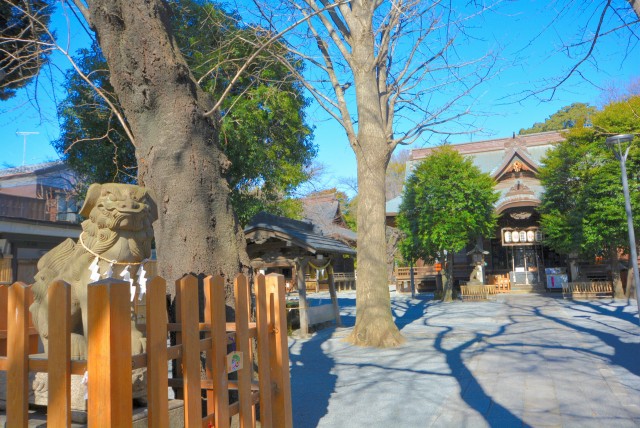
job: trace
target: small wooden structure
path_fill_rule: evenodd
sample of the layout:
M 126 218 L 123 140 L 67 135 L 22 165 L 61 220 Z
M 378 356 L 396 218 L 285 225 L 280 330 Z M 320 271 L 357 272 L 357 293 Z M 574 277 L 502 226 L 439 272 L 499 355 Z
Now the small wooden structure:
M 582 298 L 588 299 L 593 298 L 613 298 L 613 294 L 614 292 L 612 283 L 608 281 L 589 281 L 585 282 L 572 282 L 564 283 L 562 288 L 563 298 L 577 299 Z
M 332 310 L 336 324 L 340 326 L 340 319 L 336 293 L 334 269 L 344 269 L 345 263 L 345 256 L 354 257 L 356 252 L 353 248 L 338 240 L 322 235 L 312 223 L 294 220 L 269 214 L 263 212 L 255 216 L 244 229 L 247 243 L 247 251 L 251 260 L 252 267 L 256 270 L 265 270 L 277 268 L 288 268 L 292 270 L 292 279 L 297 286 L 299 295 L 300 329 L 302 335 L 308 335 L 309 326 L 316 322 L 323 322 L 327 320 L 323 314 L 319 320 L 313 320 L 314 311 L 326 314 L 327 308 L 320 310 L 308 308 L 306 296 L 307 290 L 306 274 L 308 266 L 320 270 L 325 269 L 328 277 L 328 286 L 332 302 Z M 314 285 L 319 289 L 320 285 L 317 281 Z
M 166 284 L 162 278 L 156 277 L 147 285 L 146 326 L 147 347 L 145 353 L 131 356 L 130 283 L 110 278 L 88 285 L 88 357 L 87 361 L 70 359 L 70 318 L 71 290 L 69 285 L 61 281 L 54 282 L 49 289 L 49 305 L 58 309 L 49 313 L 49 336 L 48 359 L 33 355 L 28 346 L 29 302 L 30 286 L 17 282 L 8 288 L 8 304 L 0 309 L 0 313 L 8 322 L 6 334 L 8 338 L 7 357 L 0 357 L 0 371 L 7 371 L 8 389 L 6 411 L 7 427 L 28 427 L 29 372 L 48 372 L 48 401 L 47 426 L 58 427 L 71 426 L 70 376 L 88 372 L 88 427 L 124 427 L 132 425 L 132 369 L 147 368 L 148 427 L 168 427 L 168 386 L 178 388 L 184 403 L 184 427 L 229 427 L 231 416 L 238 415 L 240 427 L 256 427 L 256 404 L 260 403 L 260 418 L 262 427 L 292 427 L 292 416 L 286 317 L 284 277 L 275 274 L 255 277 L 256 322 L 250 322 L 250 289 L 246 276 L 238 275 L 235 279 L 236 314 L 234 323 L 226 320 L 224 279 L 220 276 L 204 278 L 205 313 L 203 323 L 198 318 L 198 279 L 190 275 L 176 281 L 177 323 L 167 323 L 165 294 Z M 253 383 L 254 349 L 258 350 L 259 381 Z M 168 360 L 172 360 L 179 369 L 177 377 L 168 379 Z M 228 343 L 233 343 L 237 357 L 235 366 L 229 364 Z M 201 352 L 206 353 L 206 378 L 201 380 L 200 362 Z M 167 347 L 167 332 L 176 333 L 176 345 Z M 202 416 L 203 408 L 201 396 L 203 390 L 206 394 L 206 416 Z M 237 391 L 237 401 L 229 402 L 229 390 Z M 238 377 L 232 381 L 228 376 L 234 370 Z
M 415 267 L 397 267 L 394 274 L 396 285 L 396 292 L 404 292 L 411 293 L 411 270 L 413 270 L 413 278 L 417 291 L 420 292 L 420 284 L 430 281 L 434 284 L 433 289 L 437 288 L 440 278 L 441 264 L 436 264 L 432 265 L 427 265 Z
M 461 285 L 460 287 L 461 295 L 460 293 L 461 300 L 465 301 L 472 300 L 487 300 L 490 295 L 496 294 L 496 288 L 492 285 Z

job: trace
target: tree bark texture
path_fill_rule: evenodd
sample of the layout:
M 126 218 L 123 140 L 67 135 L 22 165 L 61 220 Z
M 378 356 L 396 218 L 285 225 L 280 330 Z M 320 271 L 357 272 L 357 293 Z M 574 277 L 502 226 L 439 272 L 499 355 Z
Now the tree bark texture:
M 358 162 L 358 178 L 359 200 L 357 213 L 358 217 L 357 279 L 356 296 L 356 322 L 350 338 L 351 342 L 357 345 L 379 347 L 393 347 L 405 342 L 393 320 L 391 312 L 390 294 L 387 279 L 386 248 L 384 244 L 385 240 L 384 181 L 385 172 L 383 168 L 367 168 L 367 162 Z
M 452 302 L 453 300 L 454 269 L 454 252 L 448 250 L 446 257 L 446 266 L 445 273 L 446 271 L 445 280 L 443 284 L 442 301 L 445 302 Z
M 371 12 L 366 5 L 355 2 L 353 6 L 353 19 L 351 24 L 352 46 L 352 68 L 356 93 L 356 102 L 358 113 L 358 136 L 352 144 L 357 160 L 359 201 L 357 211 L 358 239 L 357 257 L 358 269 L 356 300 L 356 323 L 349 340 L 356 345 L 378 347 L 393 347 L 405 342 L 393 320 L 390 308 L 390 296 L 387 278 L 385 216 L 385 188 L 386 170 L 392 151 L 386 131 L 386 121 L 383 112 L 374 62 L 374 43 Z
M 165 277 L 170 291 L 174 291 L 174 280 L 187 273 L 223 274 L 227 280 L 227 297 L 230 303 L 233 278 L 237 272 L 247 272 L 249 264 L 243 232 L 240 228 L 230 205 L 228 185 L 224 176 L 229 161 L 219 148 L 215 121 L 207 118 L 203 114 L 213 103 L 194 80 L 171 34 L 167 9 L 163 1 L 89 0 L 90 22 L 96 33 L 110 69 L 112 83 L 134 136 L 139 170 L 139 181 L 153 192 L 158 205 L 159 218 L 154 225 L 158 259 L 159 274 Z
M 621 279 L 620 270 L 620 265 L 617 248 L 611 248 L 609 251 L 609 256 L 611 272 L 611 275 L 614 293 L 614 298 L 624 298 L 625 295 Z

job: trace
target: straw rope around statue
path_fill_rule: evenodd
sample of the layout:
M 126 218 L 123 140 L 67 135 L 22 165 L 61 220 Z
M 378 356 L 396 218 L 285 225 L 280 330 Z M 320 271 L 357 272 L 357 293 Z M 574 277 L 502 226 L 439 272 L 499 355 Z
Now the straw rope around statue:
M 104 278 L 109 278 L 113 277 L 113 266 L 125 266 L 120 275 L 122 279 L 130 284 L 130 298 L 132 303 L 135 298 L 136 289 L 139 288 L 138 296 L 138 300 L 142 301 L 143 297 L 146 293 L 146 286 L 147 280 L 144 266 L 150 259 L 147 258 L 139 262 L 120 262 L 116 260 L 110 260 L 93 251 L 84 244 L 83 237 L 84 231 L 79 235 L 78 242 L 82 248 L 95 257 L 88 269 L 91 271 L 90 279 L 94 282 Z M 100 273 L 99 261 L 107 262 L 109 265 L 105 272 Z M 131 277 L 130 266 L 139 266 L 135 280 Z

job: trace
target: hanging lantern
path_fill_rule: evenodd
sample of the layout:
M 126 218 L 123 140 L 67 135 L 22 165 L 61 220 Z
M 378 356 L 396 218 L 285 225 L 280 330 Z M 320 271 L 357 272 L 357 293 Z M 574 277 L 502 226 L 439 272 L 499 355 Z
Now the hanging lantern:
M 518 232 L 519 231 L 513 231 L 512 233 L 511 231 L 512 238 L 512 242 L 519 242 L 520 240 L 520 236 Z
M 533 230 L 528 230 L 526 236 L 527 234 L 527 242 L 534 242 L 535 238 L 535 234 Z
M 526 242 L 527 240 L 527 235 L 526 231 L 520 231 L 519 236 L 520 241 L 522 242 Z
M 511 243 L 512 241 L 511 237 L 512 239 L 511 231 L 505 231 L 504 234 L 504 242 L 507 243 Z
M 542 232 L 540 230 L 536 230 L 535 233 L 535 241 L 538 242 L 542 242 Z

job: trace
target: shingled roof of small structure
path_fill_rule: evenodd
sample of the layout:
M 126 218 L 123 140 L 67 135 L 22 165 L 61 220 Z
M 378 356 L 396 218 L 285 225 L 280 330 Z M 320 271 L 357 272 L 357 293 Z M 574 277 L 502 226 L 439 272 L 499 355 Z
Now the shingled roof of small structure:
M 329 189 L 309 196 L 302 199 L 303 205 L 303 212 L 304 218 L 319 227 L 322 231 L 324 235 L 333 237 L 340 240 L 355 244 L 357 240 L 357 233 L 347 228 L 341 211 L 339 201 L 336 195 L 336 189 Z
M 352 248 L 339 240 L 324 235 L 321 229 L 320 229 L 312 223 L 307 221 L 299 221 L 262 212 L 252 218 L 244 229 L 245 235 L 249 236 L 260 231 L 265 231 L 277 238 L 285 241 L 289 241 L 293 244 L 303 248 L 313 253 L 347 254 L 355 255 L 356 251 Z

